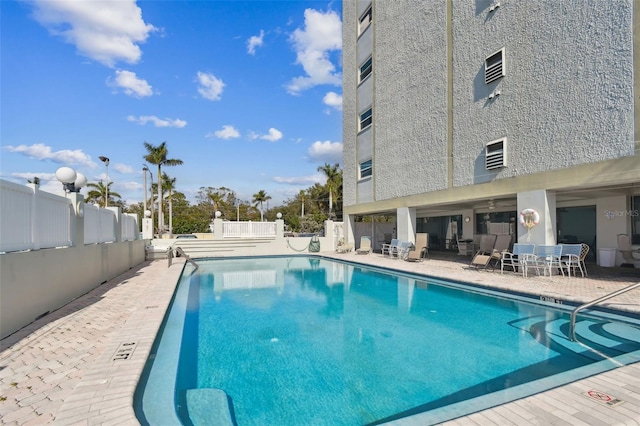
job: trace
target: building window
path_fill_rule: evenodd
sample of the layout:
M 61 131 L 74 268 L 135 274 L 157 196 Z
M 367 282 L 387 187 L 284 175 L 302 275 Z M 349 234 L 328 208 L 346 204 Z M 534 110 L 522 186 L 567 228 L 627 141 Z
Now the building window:
M 359 71 L 359 81 L 360 83 L 367 77 L 371 74 L 372 70 L 372 58 L 371 56 L 360 66 Z
M 505 50 L 506 49 L 502 48 L 485 59 L 485 83 L 488 84 L 497 80 L 505 76 L 505 69 L 504 60 Z
M 370 107 L 362 113 L 360 115 L 359 130 L 361 131 L 368 127 L 372 124 L 372 107 Z
M 362 34 L 369 26 L 371 24 L 372 20 L 372 6 L 371 4 L 360 18 L 359 23 L 359 30 L 358 35 Z
M 368 159 L 368 160 L 361 162 L 359 166 L 359 179 L 362 179 L 368 177 L 372 175 L 372 159 Z
M 506 154 L 507 150 L 507 138 L 495 140 L 490 142 L 485 145 L 486 169 L 489 170 L 498 169 L 507 166 L 507 158 Z

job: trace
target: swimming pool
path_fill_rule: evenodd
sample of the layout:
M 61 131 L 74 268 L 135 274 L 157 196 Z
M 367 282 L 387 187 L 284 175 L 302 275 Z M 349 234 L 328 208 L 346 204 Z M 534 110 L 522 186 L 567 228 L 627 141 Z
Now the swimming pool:
M 404 274 L 320 258 L 304 256 L 230 259 L 203 261 L 195 274 L 187 265 L 136 396 L 136 411 L 142 423 L 155 424 L 321 425 L 349 425 L 417 421 L 422 425 L 440 422 L 539 392 L 640 359 L 640 326 L 636 320 L 611 314 L 579 315 L 578 336 L 586 346 L 568 341 L 568 311 L 562 307 L 418 275 Z

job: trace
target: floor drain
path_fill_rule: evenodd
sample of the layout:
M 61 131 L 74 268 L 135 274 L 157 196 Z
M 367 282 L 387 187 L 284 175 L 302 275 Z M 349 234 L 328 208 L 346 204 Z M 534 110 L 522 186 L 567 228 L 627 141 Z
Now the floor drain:
M 136 347 L 137 343 L 135 342 L 129 342 L 125 343 L 121 343 L 115 353 L 112 359 L 113 361 L 120 360 L 125 360 L 129 359 L 132 355 Z

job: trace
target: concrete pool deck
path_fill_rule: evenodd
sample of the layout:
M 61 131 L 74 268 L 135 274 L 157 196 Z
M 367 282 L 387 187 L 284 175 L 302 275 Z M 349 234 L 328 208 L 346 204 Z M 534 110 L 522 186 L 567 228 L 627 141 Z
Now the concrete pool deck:
M 179 257 L 169 269 L 166 260 L 148 261 L 111 280 L 8 337 L 0 342 L 0 425 L 36 425 L 52 423 L 63 425 L 137 425 L 132 405 L 135 388 L 185 262 Z M 541 393 L 444 423 L 450 425 L 621 425 L 640 424 L 640 362 L 626 366 Z M 588 264 L 589 277 L 536 276 L 525 278 L 517 274 L 468 269 L 468 258 L 432 253 L 432 258 L 421 262 L 409 262 L 383 257 L 379 254 L 359 255 L 352 253 L 319 253 L 324 256 L 393 269 L 474 283 L 500 290 L 518 291 L 551 300 L 586 302 L 640 281 L 640 270 L 621 268 L 603 268 Z M 608 307 L 640 314 L 640 288 L 601 304 Z M 598 397 L 624 401 L 616 405 L 608 405 Z

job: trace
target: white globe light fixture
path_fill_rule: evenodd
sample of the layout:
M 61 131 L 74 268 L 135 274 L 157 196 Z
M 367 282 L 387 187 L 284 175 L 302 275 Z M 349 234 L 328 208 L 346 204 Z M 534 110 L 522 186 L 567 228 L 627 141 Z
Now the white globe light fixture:
M 150 218 L 151 216 L 151 212 L 150 210 L 146 210 L 144 211 L 144 215 L 146 218 Z
M 216 211 L 215 213 L 215 217 L 218 218 L 222 217 L 221 216 L 221 212 L 220 211 Z
M 74 183 L 77 178 L 77 174 L 75 170 L 69 167 L 64 166 L 57 169 L 55 173 L 56 178 L 63 184 L 63 188 L 65 192 L 65 197 L 67 192 L 75 192 L 75 188 Z
M 81 173 L 77 172 L 79 173 L 76 173 L 76 178 L 74 182 L 74 185 L 76 189 L 76 192 L 79 192 L 80 188 L 85 187 L 87 183 L 87 179 L 85 175 Z
M 278 212 L 276 216 L 278 218 L 276 219 L 281 219 L 282 217 L 282 213 Z

